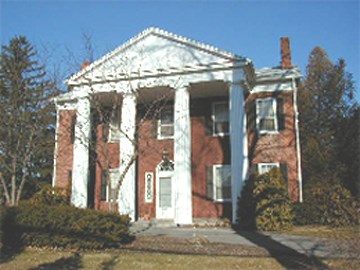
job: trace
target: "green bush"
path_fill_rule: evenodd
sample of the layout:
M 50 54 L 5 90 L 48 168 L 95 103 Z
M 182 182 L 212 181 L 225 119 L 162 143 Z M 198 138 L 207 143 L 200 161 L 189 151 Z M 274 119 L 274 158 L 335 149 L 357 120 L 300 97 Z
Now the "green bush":
M 22 245 L 27 246 L 67 248 L 86 249 L 92 249 L 115 248 L 130 240 L 128 228 L 130 220 L 128 216 L 122 216 L 116 213 L 108 213 L 96 211 L 88 209 L 80 209 L 63 205 L 51 206 L 31 204 L 29 202 L 21 204 L 17 207 L 7 209 L 8 215 L 12 217 L 7 220 L 8 225 L 4 233 L 9 236 L 4 242 L 5 245 Z M 17 239 L 21 239 L 20 243 Z
M 266 231 L 273 231 L 290 228 L 292 226 L 294 217 L 292 205 L 289 198 L 286 185 L 280 170 L 276 169 L 272 169 L 271 171 L 265 174 L 253 176 L 246 183 L 239 200 L 239 208 L 238 215 L 240 228 L 247 229 L 256 229 Z
M 320 182 L 304 188 L 304 193 L 305 197 L 304 198 L 305 203 L 295 207 L 296 211 L 296 224 L 302 225 L 313 224 L 319 224 L 333 226 L 340 226 L 359 225 L 359 202 L 353 198 L 350 192 L 339 183 L 328 183 Z
M 70 193 L 68 190 L 55 187 L 51 187 L 53 186 L 47 184 L 38 192 L 34 194 L 32 198 L 28 201 L 32 204 L 45 205 L 69 205 L 70 203 Z

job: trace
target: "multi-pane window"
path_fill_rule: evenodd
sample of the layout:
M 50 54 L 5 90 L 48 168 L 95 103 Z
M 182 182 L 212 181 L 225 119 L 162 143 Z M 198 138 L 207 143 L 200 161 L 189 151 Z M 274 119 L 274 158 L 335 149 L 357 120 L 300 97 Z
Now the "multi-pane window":
M 258 170 L 259 174 L 263 174 L 268 172 L 269 171 L 274 168 L 279 168 L 279 163 L 259 163 L 258 166 Z
M 257 130 L 261 133 L 274 132 L 278 131 L 278 127 L 276 113 L 276 99 L 274 98 L 264 98 L 260 99 L 256 99 L 256 114 L 257 115 L 256 120 Z
M 158 128 L 157 132 L 158 136 L 158 139 L 168 139 L 173 138 L 174 132 L 174 118 L 173 109 L 172 105 L 167 107 L 163 108 L 160 113 L 158 123 Z
M 111 111 L 110 116 L 109 135 L 109 141 L 112 142 L 118 142 L 120 139 L 121 134 L 120 129 L 120 125 L 121 121 L 120 116 L 121 118 L 121 113 L 119 108 L 115 108 L 115 109 Z
M 109 186 L 107 185 L 106 174 L 106 170 L 102 170 L 101 178 L 101 182 L 100 199 L 103 201 L 110 201 L 110 199 L 112 199 L 115 193 L 116 187 L 120 177 L 120 174 L 119 169 L 109 169 L 109 175 L 111 188 L 111 192 Z
M 214 165 L 213 168 L 213 186 L 214 190 L 213 192 L 214 200 L 217 201 L 227 201 L 231 200 L 231 166 L 229 165 Z
M 217 102 L 212 104 L 212 110 L 213 130 L 213 135 L 225 135 L 229 134 L 229 107 L 228 102 Z

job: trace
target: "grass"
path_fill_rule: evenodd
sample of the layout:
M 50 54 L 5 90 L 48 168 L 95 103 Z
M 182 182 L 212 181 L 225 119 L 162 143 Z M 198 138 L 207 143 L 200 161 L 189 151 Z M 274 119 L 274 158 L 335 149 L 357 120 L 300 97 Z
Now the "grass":
M 181 255 L 157 253 L 151 253 L 131 251 L 83 252 L 73 252 L 45 250 L 32 249 L 28 248 L 23 252 L 13 258 L 9 261 L 0 265 L 0 269 L 13 270 L 55 270 L 59 269 L 64 270 L 80 269 L 95 270 L 126 269 L 171 269 L 175 270 L 180 269 L 246 269 L 252 270 L 263 269 L 274 269 L 272 270 L 285 269 L 274 258 L 268 257 L 246 257 L 224 256 L 186 255 Z M 329 259 L 321 261 L 332 269 L 360 269 L 360 264 L 358 260 L 335 259 Z
M 89 270 L 108 269 L 204 269 L 276 269 L 284 269 L 274 258 L 244 258 L 224 256 L 185 255 L 155 253 L 151 253 L 131 251 L 88 252 L 64 252 L 44 250 L 27 249 L 7 263 L 0 264 L 0 269 L 15 270 L 56 269 L 85 269 Z
M 139 241 L 135 247 L 140 248 L 144 245 L 144 247 L 155 247 L 157 242 L 160 247 L 168 245 L 177 245 L 178 249 L 166 249 L 153 252 L 142 251 L 129 249 L 119 250 L 106 250 L 97 252 L 89 251 L 66 251 L 43 249 L 27 248 L 0 264 L 0 270 L 4 269 L 9 270 L 58 270 L 87 269 L 91 270 L 130 269 L 211 269 L 272 269 L 276 270 L 281 269 L 285 269 L 283 264 L 275 258 L 264 252 L 247 252 L 245 247 L 238 247 L 245 252 L 235 253 L 229 252 L 229 256 L 215 255 L 195 255 L 198 248 L 197 244 L 187 240 L 173 239 L 174 243 L 170 240 L 154 237 L 143 238 L 139 237 L 137 241 Z M 304 226 L 300 227 L 295 227 L 290 231 L 285 232 L 288 234 L 315 237 L 321 237 L 329 239 L 337 239 L 336 243 L 342 243 L 347 246 L 352 242 L 359 242 L 359 227 L 354 227 L 334 228 L 322 226 Z M 345 270 L 360 269 L 360 259 L 332 258 L 317 258 L 326 269 L 343 269 Z M 180 254 L 177 251 L 185 250 L 192 254 Z M 359 250 L 359 245 L 354 245 L 354 250 Z M 318 269 L 315 264 L 311 269 Z M 227 248 L 235 249 L 234 245 Z M 209 245 L 215 248 L 216 244 Z M 293 258 L 287 258 L 289 261 Z M 224 249 L 227 247 L 219 248 Z

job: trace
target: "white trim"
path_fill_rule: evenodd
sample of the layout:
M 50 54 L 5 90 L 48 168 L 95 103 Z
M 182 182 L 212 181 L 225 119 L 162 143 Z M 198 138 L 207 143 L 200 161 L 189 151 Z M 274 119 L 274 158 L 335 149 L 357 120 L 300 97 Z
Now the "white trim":
M 114 112 L 114 116 L 111 112 L 111 115 L 109 121 L 108 142 L 111 143 L 118 143 L 120 142 L 121 132 L 120 124 L 121 122 L 121 107 L 119 107 L 118 109 L 117 107 L 115 114 Z M 118 132 L 117 137 L 115 132 L 115 136 L 111 135 L 113 134 L 112 129 L 114 129 L 114 126 L 117 130 L 118 128 Z M 117 124 L 116 125 L 116 120 L 119 123 Z M 115 117 L 111 117 L 112 115 Z
M 58 109 L 56 109 L 56 119 L 55 136 L 55 143 L 53 159 L 54 159 L 53 166 L 53 173 L 52 182 L 52 186 L 55 187 L 56 183 L 57 164 L 58 148 L 59 127 L 60 121 L 60 114 Z M 56 107 L 56 104 L 55 105 Z
M 256 125 L 257 131 L 261 134 L 278 134 L 278 128 L 277 109 L 277 102 L 276 98 L 271 97 L 268 97 L 264 98 L 260 98 L 256 99 Z M 274 120 L 274 130 L 260 130 L 260 124 L 259 109 L 259 105 L 257 105 L 261 102 L 265 102 L 268 101 L 271 100 L 272 102 L 272 106 L 274 114 L 273 118 Z M 270 117 L 267 119 L 271 119 Z
M 212 120 L 212 136 L 228 136 L 230 132 L 230 117 L 229 102 L 225 101 L 218 101 L 216 102 L 212 102 L 212 112 L 211 116 Z M 215 106 L 220 104 L 223 105 L 223 104 L 228 105 L 228 111 L 229 115 L 228 120 L 229 131 L 224 133 L 217 133 L 215 132 L 216 128 L 215 115 Z
M 263 174 L 268 172 L 270 170 L 267 170 L 263 172 L 262 167 L 263 166 L 271 166 L 275 167 L 280 168 L 280 163 L 278 162 L 274 162 L 270 163 L 258 163 L 257 165 L 259 174 Z
M 223 168 L 221 169 L 227 168 L 230 174 L 230 187 L 232 190 L 231 179 L 231 165 L 229 164 L 216 164 L 212 166 L 212 170 L 213 190 L 213 198 L 215 202 L 231 202 L 232 200 L 232 192 L 230 191 L 229 197 L 228 199 L 220 198 L 222 199 L 217 198 L 216 191 L 216 184 L 218 179 L 216 179 L 216 172 L 217 168 Z
M 145 203 L 151 203 L 153 202 L 154 192 L 154 187 L 153 189 L 154 183 L 154 173 L 152 172 L 146 171 L 148 172 L 145 172 L 144 182 L 145 186 L 144 199 Z M 147 196 L 149 193 L 150 197 Z M 150 182 L 150 185 L 147 184 Z
M 161 163 L 157 165 L 156 170 L 156 218 L 160 219 L 164 219 L 164 215 L 159 214 L 161 213 L 160 206 L 160 200 L 159 202 L 160 197 L 159 194 L 160 190 L 160 186 L 159 182 L 160 178 L 165 178 L 169 177 L 171 180 L 171 200 L 172 206 L 169 212 L 172 212 L 171 215 L 167 216 L 165 219 L 175 219 L 176 196 L 175 187 L 174 171 L 161 171 L 160 172 L 159 167 L 162 162 L 159 162 Z
M 208 45 L 185 37 L 172 33 L 166 31 L 155 27 L 151 27 L 146 29 L 142 32 L 129 40 L 120 46 L 110 52 L 106 54 L 98 60 L 92 63 L 88 66 L 77 73 L 73 75 L 64 82 L 67 84 L 71 84 L 77 80 L 90 71 L 101 65 L 122 52 L 134 45 L 141 40 L 145 39 L 147 36 L 154 35 L 182 44 L 182 45 L 191 47 L 222 58 L 228 63 L 232 65 L 234 62 L 240 62 L 246 65 L 252 63 L 250 59 L 242 57 L 232 53 L 221 50 L 213 46 Z M 201 67 L 201 62 L 198 66 Z
M 299 201 L 303 203 L 303 199 L 302 180 L 301 159 L 301 149 L 300 142 L 299 125 L 299 121 L 298 117 L 299 113 L 298 114 L 297 99 L 297 87 L 295 81 L 295 79 L 292 80 L 294 89 L 293 96 L 293 103 L 295 119 L 295 125 L 296 141 L 297 161 L 298 171 L 299 191 Z
M 174 139 L 174 106 L 170 105 L 166 106 L 160 111 L 160 119 L 157 120 L 157 139 L 160 140 Z M 161 114 L 165 111 L 171 111 L 172 113 L 172 124 L 162 124 L 161 118 Z M 163 127 L 173 127 L 173 135 L 169 136 L 162 136 L 161 133 L 162 135 L 161 128 Z

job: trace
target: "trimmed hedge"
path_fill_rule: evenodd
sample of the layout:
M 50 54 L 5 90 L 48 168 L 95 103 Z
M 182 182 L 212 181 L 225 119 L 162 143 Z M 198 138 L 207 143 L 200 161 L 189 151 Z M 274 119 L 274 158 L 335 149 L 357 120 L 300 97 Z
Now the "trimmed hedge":
M 61 248 L 94 249 L 115 248 L 131 240 L 128 229 L 130 220 L 129 216 L 122 216 L 116 213 L 108 213 L 86 209 L 79 209 L 74 207 L 61 205 L 56 206 L 36 205 L 28 203 L 23 203 L 16 207 L 6 209 L 6 219 L 3 226 L 4 232 L 4 236 L 3 241 L 5 246 L 15 248 L 21 246 L 28 246 Z
M 359 225 L 360 221 L 359 202 L 353 198 L 349 190 L 348 190 L 338 183 L 318 183 L 305 187 L 304 192 L 305 197 L 304 199 L 305 203 L 297 204 L 294 209 L 296 216 L 296 224 L 301 225 L 306 225 L 317 224 L 333 226 L 344 226 Z
M 240 228 L 245 229 L 254 229 L 266 231 L 273 231 L 285 229 L 292 227 L 294 217 L 292 205 L 290 201 L 285 181 L 279 169 L 273 169 L 266 174 L 252 176 L 246 183 L 243 189 L 239 200 L 238 215 Z

